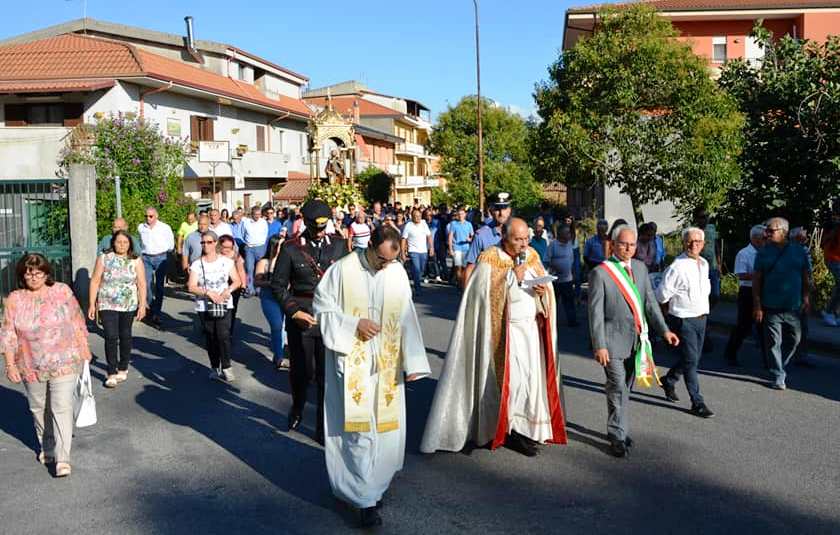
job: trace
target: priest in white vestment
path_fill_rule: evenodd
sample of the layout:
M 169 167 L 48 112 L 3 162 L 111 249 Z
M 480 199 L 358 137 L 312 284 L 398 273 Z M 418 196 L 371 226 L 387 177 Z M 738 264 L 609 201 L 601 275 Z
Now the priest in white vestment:
M 431 453 L 438 450 L 461 451 L 469 440 L 479 446 L 490 444 L 491 450 L 503 444 L 527 456 L 538 454 L 537 445 L 547 443 L 566 444 L 566 437 L 561 375 L 557 358 L 556 306 L 550 282 L 535 250 L 528 246 L 528 226 L 523 220 L 514 217 L 503 226 L 501 243 L 482 253 L 466 287 L 421 445 L 421 451 Z
M 398 262 L 400 233 L 387 225 L 374 230 L 367 250 L 352 252 L 329 268 L 316 289 L 313 306 L 326 349 L 325 370 L 325 454 L 331 486 L 336 497 L 359 509 L 363 528 L 382 524 L 376 508 L 396 472 L 403 468 L 405 447 L 406 425 L 404 381 L 411 381 L 429 376 L 430 369 L 418 320 L 411 296 L 411 289 L 404 267 Z

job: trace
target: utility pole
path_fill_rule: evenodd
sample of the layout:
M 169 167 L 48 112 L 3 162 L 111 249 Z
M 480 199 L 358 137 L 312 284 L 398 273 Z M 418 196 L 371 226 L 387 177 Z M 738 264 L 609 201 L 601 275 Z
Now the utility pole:
M 479 195 L 479 207 L 482 219 L 484 216 L 485 201 L 484 180 L 484 166 L 483 143 L 482 118 L 482 111 L 480 65 L 480 50 L 479 27 L 479 4 L 478 0 L 473 0 L 475 17 L 475 37 L 476 59 L 477 87 L 477 119 L 478 141 L 478 161 Z

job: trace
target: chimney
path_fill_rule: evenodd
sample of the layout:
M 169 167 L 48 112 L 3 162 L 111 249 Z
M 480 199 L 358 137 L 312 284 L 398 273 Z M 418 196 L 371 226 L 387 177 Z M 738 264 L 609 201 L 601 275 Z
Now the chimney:
M 193 27 L 193 16 L 187 16 L 184 18 L 186 25 L 186 45 L 189 51 L 196 51 L 195 45 Z
M 353 108 L 353 121 L 356 125 L 360 123 L 360 108 L 359 104 L 358 99 L 354 99 Z

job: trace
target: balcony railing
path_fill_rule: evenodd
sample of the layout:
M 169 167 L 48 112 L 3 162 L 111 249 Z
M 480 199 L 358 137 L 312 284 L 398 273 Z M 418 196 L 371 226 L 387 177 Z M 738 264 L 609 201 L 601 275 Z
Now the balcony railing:
M 425 147 L 422 145 L 414 143 L 404 142 L 406 143 L 398 143 L 396 146 L 396 152 L 400 153 L 413 155 L 418 156 L 425 156 L 426 154 Z
M 258 151 L 247 151 L 239 158 L 232 158 L 230 164 L 223 163 L 216 166 L 215 176 L 228 177 L 234 175 L 241 176 L 245 178 L 282 178 L 287 176 L 288 169 L 301 167 L 293 164 L 290 154 Z M 188 161 L 187 176 L 204 177 L 212 176 L 212 168 L 209 163 L 199 162 L 196 155 Z
M 412 176 L 397 177 L 394 184 L 399 188 L 403 187 L 407 188 L 422 187 L 440 187 L 440 182 L 438 178 L 429 176 Z

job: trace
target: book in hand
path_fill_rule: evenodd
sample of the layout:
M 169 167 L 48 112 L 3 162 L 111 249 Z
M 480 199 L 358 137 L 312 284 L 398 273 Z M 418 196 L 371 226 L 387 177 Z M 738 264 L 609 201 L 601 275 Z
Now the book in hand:
M 522 288 L 527 289 L 533 288 L 536 286 L 544 284 L 549 284 L 558 278 L 549 274 L 544 276 L 531 279 L 527 279 L 522 281 Z

